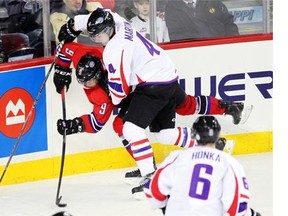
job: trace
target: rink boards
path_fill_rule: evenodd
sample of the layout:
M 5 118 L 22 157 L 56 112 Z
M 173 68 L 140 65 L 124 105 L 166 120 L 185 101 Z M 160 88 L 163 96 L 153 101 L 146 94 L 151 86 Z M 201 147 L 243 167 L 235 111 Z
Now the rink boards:
M 251 36 L 236 40 L 220 40 L 209 42 L 195 42 L 167 45 L 163 45 L 177 66 L 181 85 L 189 95 L 209 95 L 226 100 L 241 101 L 248 105 L 253 105 L 253 111 L 245 124 L 233 125 L 231 116 L 217 116 L 222 126 L 222 136 L 235 141 L 235 146 L 233 154 L 246 154 L 272 151 L 272 124 L 273 116 L 272 101 L 273 81 L 272 36 Z M 56 124 L 57 120 L 62 117 L 61 97 L 55 90 L 53 82 L 53 69 L 51 74 L 32 114 L 26 129 L 18 144 L 17 149 L 14 155 L 1 184 L 12 184 L 58 177 L 59 173 L 62 148 L 62 136 L 57 133 Z M 0 81 L 1 85 L 0 94 L 0 174 L 1 174 L 15 146 L 17 139 L 33 103 L 50 68 L 50 61 L 34 61 L 19 64 L 18 68 L 7 66 L 0 67 Z M 123 147 L 119 139 L 112 129 L 112 122 L 117 112 L 115 109 L 114 114 L 98 134 L 78 134 L 67 137 L 64 175 L 70 175 L 87 172 L 135 166 L 135 164 Z M 73 118 L 92 111 L 92 107 L 87 100 L 81 87 L 73 76 L 71 85 L 66 95 L 66 104 L 67 118 Z M 176 147 L 156 144 L 154 137 L 147 131 L 153 146 L 157 162 L 161 161 Z M 192 116 L 177 116 L 176 122 L 177 126 L 191 126 L 197 115 Z

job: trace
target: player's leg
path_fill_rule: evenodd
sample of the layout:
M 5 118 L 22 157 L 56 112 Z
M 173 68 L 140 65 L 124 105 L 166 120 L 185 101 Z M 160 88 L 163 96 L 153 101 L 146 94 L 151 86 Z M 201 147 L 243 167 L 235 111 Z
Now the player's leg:
M 142 177 L 139 186 L 133 188 L 132 191 L 133 195 L 139 192 L 143 192 L 143 188 L 145 183 L 156 169 L 153 162 L 154 156 L 150 143 L 145 133 L 145 128 L 150 127 L 155 128 L 150 132 L 160 131 L 162 128 L 162 121 L 168 122 L 173 125 L 168 128 L 175 127 L 175 111 L 176 105 L 175 100 L 174 89 L 177 82 L 167 85 L 155 85 L 136 88 L 135 92 L 127 112 L 124 118 L 125 124 L 124 122 L 123 132 L 124 136 L 130 143 L 134 158 L 140 170 Z M 173 115 L 168 116 L 163 114 L 163 110 L 167 109 L 167 104 L 173 108 Z
M 182 104 L 178 105 L 176 109 L 177 114 L 182 115 L 188 115 L 199 114 L 203 115 L 207 114 L 214 115 L 223 115 L 223 114 L 232 116 L 234 125 L 235 124 L 239 124 L 241 120 L 242 114 L 242 112 L 244 108 L 244 103 L 240 102 L 229 102 L 217 99 L 217 98 L 210 96 L 202 96 L 194 97 L 188 94 Z

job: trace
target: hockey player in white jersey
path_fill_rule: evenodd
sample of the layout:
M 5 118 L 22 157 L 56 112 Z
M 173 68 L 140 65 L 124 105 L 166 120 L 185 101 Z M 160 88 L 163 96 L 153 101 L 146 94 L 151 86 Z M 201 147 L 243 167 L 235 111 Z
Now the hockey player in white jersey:
M 195 147 L 180 151 L 173 151 L 158 167 L 151 179 L 145 186 L 144 190 L 146 195 L 150 202 L 153 209 L 161 209 L 166 216 L 186 216 L 190 215 L 197 216 L 222 216 L 226 215 L 233 216 L 260 216 L 260 214 L 249 208 L 250 198 L 248 183 L 245 172 L 241 164 L 235 158 L 228 154 L 215 148 L 215 144 L 219 137 L 221 129 L 220 124 L 214 116 L 200 116 L 195 121 L 192 128 L 192 137 L 196 139 L 197 143 Z
M 103 61 L 108 73 L 108 84 L 113 105 L 117 105 L 133 91 L 133 97 L 124 119 L 123 135 L 130 143 L 134 158 L 143 176 L 143 180 L 138 187 L 132 189 L 133 194 L 143 190 L 143 185 L 155 171 L 155 167 L 153 161 L 153 151 L 145 131 L 149 125 L 151 133 L 154 133 L 158 142 L 164 144 L 173 144 L 178 142 L 183 147 L 191 147 L 194 143 L 190 136 L 190 131 L 187 127 L 183 128 L 175 128 L 175 118 L 176 100 L 179 100 L 176 89 L 179 89 L 178 77 L 175 65 L 165 51 L 156 44 L 147 39 L 134 29 L 129 22 L 117 14 L 102 9 L 98 9 L 90 14 L 75 16 L 74 20 L 70 19 L 67 24 L 62 26 L 58 36 L 59 40 L 66 43 L 72 41 L 83 31 L 87 30 L 91 39 L 96 43 L 104 46 L 103 57 Z M 235 124 L 240 123 L 243 107 L 243 103 L 226 102 L 222 101 L 214 106 L 209 104 L 204 96 L 205 102 L 197 102 L 195 97 L 191 103 L 195 103 L 195 113 L 202 114 L 206 114 L 210 106 L 216 108 L 224 109 L 224 114 L 231 115 Z

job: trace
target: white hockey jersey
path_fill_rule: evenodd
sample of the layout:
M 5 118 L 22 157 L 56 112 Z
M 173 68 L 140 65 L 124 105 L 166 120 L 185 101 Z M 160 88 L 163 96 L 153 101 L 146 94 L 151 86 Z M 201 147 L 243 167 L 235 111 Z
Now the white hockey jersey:
M 110 12 L 113 16 L 115 23 L 115 34 L 104 48 L 103 57 L 103 62 L 108 72 L 108 80 L 109 90 L 111 94 L 112 102 L 116 105 L 120 103 L 122 99 L 126 97 L 137 85 L 156 84 L 168 84 L 177 81 L 178 77 L 175 65 L 165 51 L 157 45 L 147 39 L 134 29 L 129 22 L 116 13 Z M 75 17 L 75 30 L 86 30 L 87 22 L 90 15 L 79 15 Z
M 149 183 L 145 186 L 144 190 L 151 204 L 153 209 L 162 208 L 166 205 L 166 212 L 165 216 L 186 216 L 190 215 L 197 216 L 223 216 L 228 214 L 231 216 L 245 216 L 250 214 L 249 201 L 249 189 L 245 173 L 241 164 L 234 158 L 230 155 L 226 153 L 210 147 L 197 146 L 186 150 L 175 151 L 170 154 L 157 169 Z

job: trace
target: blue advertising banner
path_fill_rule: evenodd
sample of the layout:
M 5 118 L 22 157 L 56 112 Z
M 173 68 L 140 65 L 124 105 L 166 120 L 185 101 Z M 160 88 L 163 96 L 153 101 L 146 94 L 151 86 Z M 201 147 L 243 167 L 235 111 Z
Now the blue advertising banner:
M 32 107 L 45 78 L 45 66 L 40 67 L 24 69 L 0 73 L 0 158 L 7 157 L 10 155 L 14 147 Z M 46 105 L 46 89 L 44 88 L 35 108 L 33 109 L 17 148 L 15 155 L 19 155 L 47 150 L 48 146 L 47 139 Z
M 249 7 L 233 8 L 228 9 L 230 10 L 229 11 L 234 17 L 234 21 L 236 24 L 240 24 L 255 23 L 263 22 L 263 7 L 261 6 L 253 6 Z

